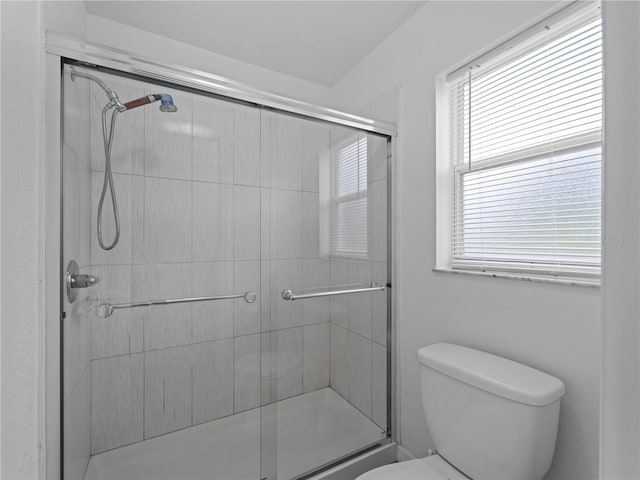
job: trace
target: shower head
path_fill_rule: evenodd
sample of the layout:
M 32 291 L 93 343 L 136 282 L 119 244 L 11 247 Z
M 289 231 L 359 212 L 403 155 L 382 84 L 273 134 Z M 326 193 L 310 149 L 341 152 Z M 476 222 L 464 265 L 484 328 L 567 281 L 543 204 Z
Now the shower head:
M 172 96 L 167 94 L 152 94 L 147 96 L 143 97 L 124 103 L 125 110 L 129 110 L 155 102 L 159 100 L 161 103 L 159 108 L 161 112 L 177 112 L 177 107 L 174 102 Z
M 172 113 L 177 111 L 177 107 L 174 102 L 172 96 L 167 94 L 162 94 L 160 100 L 161 103 L 159 108 L 161 112 L 170 112 Z

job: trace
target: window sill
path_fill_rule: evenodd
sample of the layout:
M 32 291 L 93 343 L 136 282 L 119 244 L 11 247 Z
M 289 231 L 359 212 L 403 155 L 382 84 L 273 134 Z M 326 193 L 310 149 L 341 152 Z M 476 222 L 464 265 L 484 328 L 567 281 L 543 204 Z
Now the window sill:
M 458 275 L 467 275 L 507 279 L 541 283 L 546 283 L 560 285 L 574 286 L 596 288 L 600 288 L 600 278 L 589 279 L 566 277 L 554 277 L 530 274 L 522 273 L 517 274 L 502 272 L 493 272 L 455 269 L 441 268 L 435 268 L 431 271 L 438 273 L 444 273 Z

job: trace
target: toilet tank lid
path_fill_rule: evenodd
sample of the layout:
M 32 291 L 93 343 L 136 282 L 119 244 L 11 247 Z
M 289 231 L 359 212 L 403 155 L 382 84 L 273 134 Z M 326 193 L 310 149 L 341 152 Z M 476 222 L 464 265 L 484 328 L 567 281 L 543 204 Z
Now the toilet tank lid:
M 521 403 L 534 406 L 542 406 L 550 404 L 562 396 L 566 392 L 563 382 L 552 376 L 535 369 L 513 361 L 491 354 L 470 348 L 447 343 L 437 343 L 418 349 L 418 358 L 421 363 L 457 380 L 502 397 Z

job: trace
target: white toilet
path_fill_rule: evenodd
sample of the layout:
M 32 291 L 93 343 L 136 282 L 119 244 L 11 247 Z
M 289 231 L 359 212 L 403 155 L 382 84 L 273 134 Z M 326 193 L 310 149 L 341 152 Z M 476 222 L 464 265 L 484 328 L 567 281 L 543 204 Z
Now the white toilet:
M 383 466 L 361 475 L 357 480 L 434 480 L 453 479 L 498 480 L 542 479 L 549 469 L 555 448 L 561 396 L 565 393 L 564 383 L 556 378 L 516 362 L 470 348 L 444 343 L 439 343 L 421 348 L 418 352 L 421 375 L 422 396 L 427 422 L 438 454 L 429 457 Z

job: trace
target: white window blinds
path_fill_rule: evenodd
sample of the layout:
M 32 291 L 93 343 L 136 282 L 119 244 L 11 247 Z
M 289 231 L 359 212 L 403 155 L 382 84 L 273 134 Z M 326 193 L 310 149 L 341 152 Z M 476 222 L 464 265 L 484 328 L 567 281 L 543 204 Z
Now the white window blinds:
M 498 59 L 488 71 L 474 67 L 469 75 L 449 82 L 454 182 L 452 249 L 452 267 L 457 268 L 475 268 L 492 270 L 533 270 L 554 274 L 578 274 L 593 275 L 599 273 L 601 245 L 601 197 L 602 53 L 601 21 L 599 17 L 563 30 L 532 46 L 516 57 Z
M 366 256 L 368 252 L 368 227 L 367 168 L 367 139 L 365 135 L 354 140 L 338 150 L 335 160 L 335 177 L 333 207 L 333 225 L 331 239 L 331 253 L 336 255 L 355 256 Z

